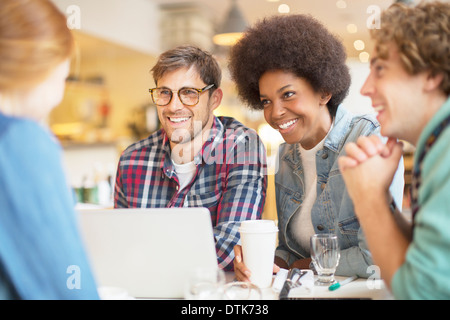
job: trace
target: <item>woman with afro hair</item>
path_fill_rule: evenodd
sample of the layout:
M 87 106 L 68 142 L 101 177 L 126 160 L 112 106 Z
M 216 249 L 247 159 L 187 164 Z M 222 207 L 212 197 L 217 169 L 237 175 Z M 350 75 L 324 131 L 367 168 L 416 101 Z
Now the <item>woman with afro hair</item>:
M 338 166 L 338 157 L 343 154 L 345 143 L 356 141 L 359 136 L 379 134 L 379 124 L 373 115 L 355 115 L 340 106 L 348 92 L 351 81 L 349 70 L 346 64 L 346 52 L 341 42 L 313 17 L 306 15 L 284 15 L 263 19 L 247 30 L 242 39 L 231 49 L 229 65 L 231 76 L 237 87 L 238 95 L 252 109 L 263 110 L 266 121 L 281 134 L 285 142 L 279 148 L 275 187 L 279 234 L 279 244 L 276 250 L 274 272 L 280 268 L 313 268 L 310 256 L 310 236 L 317 233 L 333 233 L 338 236 L 341 253 L 336 275 L 346 276 L 355 275 L 367 278 L 373 274 L 371 255 Z M 403 193 L 403 168 L 401 163 L 390 189 L 393 203 L 401 205 Z M 238 244 L 235 248 L 235 273 L 238 280 L 248 281 L 251 276 L 243 261 L 241 248 Z

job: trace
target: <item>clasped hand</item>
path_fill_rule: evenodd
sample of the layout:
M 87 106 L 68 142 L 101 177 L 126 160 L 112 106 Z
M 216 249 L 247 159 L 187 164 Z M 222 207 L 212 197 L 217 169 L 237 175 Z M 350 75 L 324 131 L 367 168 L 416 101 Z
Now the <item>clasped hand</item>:
M 403 153 L 403 144 L 395 139 L 389 138 L 385 145 L 378 136 L 362 136 L 357 139 L 356 143 L 348 143 L 345 148 L 346 156 L 342 156 L 338 160 L 339 167 L 344 179 L 348 192 L 354 203 L 358 204 L 366 200 L 372 196 L 380 198 L 389 194 L 389 189 Z

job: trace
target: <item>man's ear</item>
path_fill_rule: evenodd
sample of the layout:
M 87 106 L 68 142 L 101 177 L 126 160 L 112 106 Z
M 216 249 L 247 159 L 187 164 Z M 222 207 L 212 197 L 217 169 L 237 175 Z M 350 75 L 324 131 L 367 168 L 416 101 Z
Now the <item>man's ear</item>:
M 211 111 L 215 110 L 221 103 L 223 96 L 223 92 L 221 88 L 218 88 L 215 90 L 214 91 L 209 99 L 209 103 Z
M 442 73 L 432 74 L 430 71 L 427 76 L 424 87 L 424 90 L 428 92 L 431 91 L 433 91 L 439 88 L 443 80 L 444 76 Z

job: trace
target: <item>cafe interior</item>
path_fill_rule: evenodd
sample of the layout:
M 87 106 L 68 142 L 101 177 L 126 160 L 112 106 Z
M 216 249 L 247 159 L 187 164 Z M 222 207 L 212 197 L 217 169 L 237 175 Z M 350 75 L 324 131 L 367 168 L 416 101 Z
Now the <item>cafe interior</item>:
M 75 36 L 77 47 L 74 55 L 63 101 L 48 117 L 48 125 L 60 141 L 64 151 L 64 159 L 70 183 L 78 200 L 78 206 L 93 207 L 112 207 L 114 179 L 118 161 L 121 153 L 128 145 L 145 137 L 158 129 L 159 124 L 155 106 L 152 102 L 148 89 L 155 87 L 150 71 L 160 53 L 177 45 L 188 44 L 196 45 L 213 53 L 223 68 L 222 88 L 225 93 L 221 106 L 215 110 L 215 115 L 232 116 L 257 131 L 265 145 L 270 167 L 275 163 L 278 147 L 283 141 L 278 132 L 266 124 L 262 112 L 252 111 L 239 100 L 227 69 L 227 58 L 230 47 L 246 27 L 268 16 L 304 13 L 313 15 L 341 38 L 346 48 L 352 80 L 350 91 L 342 106 L 356 113 L 373 113 L 370 100 L 358 93 L 369 71 L 369 62 L 372 49 L 368 30 L 376 24 L 376 14 L 396 1 L 392 0 L 202 0 L 53 0 L 60 10 L 67 15 L 67 22 Z M 276 220 L 273 168 L 269 168 L 268 193 L 263 218 Z M 406 145 L 404 152 L 405 172 L 405 195 L 403 205 L 404 212 L 409 212 L 408 191 L 413 151 L 413 146 Z

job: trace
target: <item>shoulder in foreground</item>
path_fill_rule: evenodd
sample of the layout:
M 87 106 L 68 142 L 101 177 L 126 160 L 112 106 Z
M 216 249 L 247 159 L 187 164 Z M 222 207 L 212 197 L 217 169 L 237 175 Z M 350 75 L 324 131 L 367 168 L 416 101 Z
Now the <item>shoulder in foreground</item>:
M 32 168 L 38 170 L 43 170 L 41 165 L 43 164 L 56 167 L 60 165 L 59 161 L 61 154 L 61 144 L 48 128 L 31 119 L 12 117 L 7 117 L 5 121 L 0 121 L 0 152 L 8 155 L 5 159 L 10 158 L 7 160 L 16 165 L 22 164 L 24 171 L 26 166 L 32 166 L 26 170 Z
M 41 127 L 36 123 L 36 122 L 29 119 L 16 117 L 7 116 L 0 113 L 0 135 L 3 134 L 9 130 L 19 127 L 24 129 L 31 130 L 35 130 Z
M 39 141 L 43 139 L 46 141 L 51 137 L 49 130 L 48 130 L 34 120 L 25 118 L 5 116 L 0 114 L 0 136 L 7 134 L 12 134 L 15 140 L 15 144 L 19 144 L 28 143 L 32 141 L 31 145 L 35 145 Z

